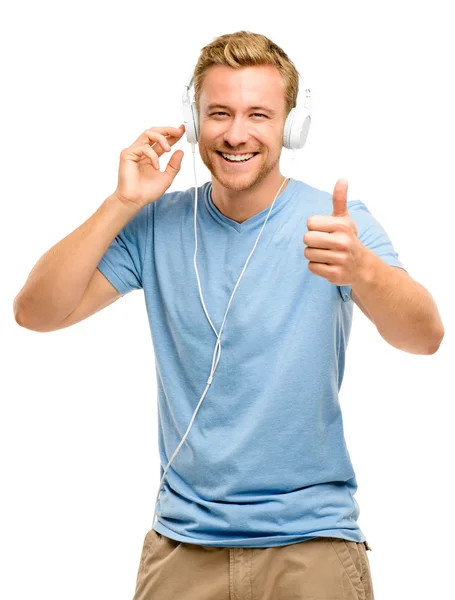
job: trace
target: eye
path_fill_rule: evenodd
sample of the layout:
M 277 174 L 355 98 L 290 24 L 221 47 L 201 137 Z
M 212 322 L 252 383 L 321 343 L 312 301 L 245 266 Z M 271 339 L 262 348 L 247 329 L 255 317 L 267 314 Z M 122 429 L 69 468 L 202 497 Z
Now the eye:
M 226 115 L 228 114 L 225 112 L 215 112 L 217 113 L 213 113 L 209 116 Z M 268 118 L 267 115 L 260 113 L 253 113 L 253 116 L 256 116 Z

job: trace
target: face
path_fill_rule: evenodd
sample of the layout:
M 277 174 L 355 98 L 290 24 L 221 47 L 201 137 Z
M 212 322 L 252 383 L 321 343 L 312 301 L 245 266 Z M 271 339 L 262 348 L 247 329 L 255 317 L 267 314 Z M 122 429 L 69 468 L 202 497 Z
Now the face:
M 286 106 L 283 82 L 278 70 L 272 66 L 258 66 L 235 69 L 223 65 L 216 65 L 209 68 L 205 75 L 201 90 L 199 112 L 199 149 L 202 160 L 213 176 L 225 187 L 233 191 L 242 191 L 250 189 L 263 180 L 271 173 L 279 172 L 279 159 L 281 155 Z M 253 157 L 245 161 L 228 162 L 221 153 L 240 155 L 254 153 Z

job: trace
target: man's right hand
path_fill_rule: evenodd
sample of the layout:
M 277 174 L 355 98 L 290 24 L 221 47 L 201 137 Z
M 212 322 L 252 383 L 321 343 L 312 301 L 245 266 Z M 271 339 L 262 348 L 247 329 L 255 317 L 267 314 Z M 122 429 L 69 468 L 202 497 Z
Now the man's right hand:
M 130 147 L 123 149 L 120 155 L 120 162 L 117 188 L 113 195 L 127 205 L 141 208 L 150 203 L 154 202 L 162 196 L 170 186 L 180 169 L 184 152 L 180 150 L 174 151 L 164 171 L 160 172 L 159 158 L 163 153 L 171 150 L 171 146 L 180 140 L 185 130 L 183 123 L 179 128 L 169 127 L 153 127 L 145 131 Z

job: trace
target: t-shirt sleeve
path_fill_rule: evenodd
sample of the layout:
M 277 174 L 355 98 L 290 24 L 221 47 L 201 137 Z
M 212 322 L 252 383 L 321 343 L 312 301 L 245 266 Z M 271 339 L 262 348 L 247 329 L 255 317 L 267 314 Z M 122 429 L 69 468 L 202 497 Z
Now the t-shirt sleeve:
M 150 227 L 149 222 L 149 210 L 150 204 L 147 204 L 129 221 L 113 240 L 97 266 L 114 287 L 123 295 L 128 293 L 135 289 L 143 289 L 142 274 Z
M 347 207 L 350 216 L 356 224 L 359 240 L 385 262 L 389 265 L 398 267 L 406 270 L 402 263 L 398 258 L 399 254 L 394 248 L 392 243 L 385 230 L 382 226 L 373 216 L 363 202 L 357 200 L 348 203 Z M 347 285 L 343 286 L 338 286 L 342 297 L 345 302 L 351 300 L 351 287 Z

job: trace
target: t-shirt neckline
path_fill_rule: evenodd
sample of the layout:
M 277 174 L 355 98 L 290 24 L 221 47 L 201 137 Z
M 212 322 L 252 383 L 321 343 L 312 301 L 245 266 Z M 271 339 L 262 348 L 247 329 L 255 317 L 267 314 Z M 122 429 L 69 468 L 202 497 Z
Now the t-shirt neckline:
M 254 229 L 260 222 L 261 226 L 267 215 L 270 209 L 270 205 L 241 223 L 238 222 L 222 214 L 214 204 L 211 197 L 212 186 L 212 182 L 208 181 L 206 188 L 204 198 L 207 209 L 214 219 L 224 226 L 230 227 L 240 233 Z M 282 210 L 289 202 L 293 196 L 296 185 L 296 180 L 289 177 L 289 181 L 284 189 L 275 200 L 275 203 L 269 217 L 268 222 L 272 219 L 274 215 Z

